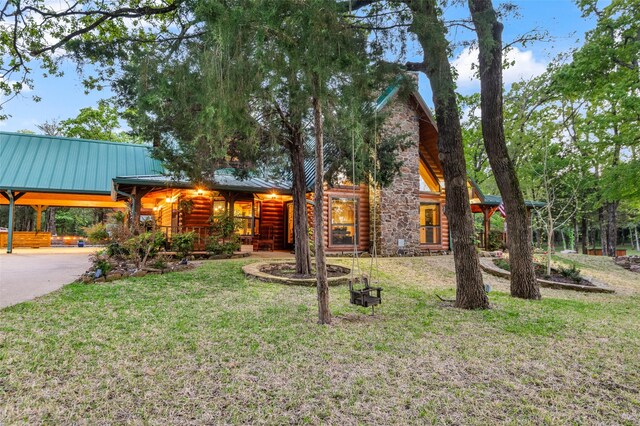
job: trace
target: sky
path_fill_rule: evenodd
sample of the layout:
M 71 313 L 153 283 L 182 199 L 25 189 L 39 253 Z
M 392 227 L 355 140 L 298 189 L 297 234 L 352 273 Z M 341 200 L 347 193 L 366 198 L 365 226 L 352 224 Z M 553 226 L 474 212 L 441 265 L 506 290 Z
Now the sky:
M 580 45 L 585 32 L 593 28 L 595 24 L 594 18 L 582 18 L 580 12 L 572 0 L 512 0 L 519 8 L 519 17 L 510 17 L 504 21 L 503 41 L 508 43 L 516 39 L 522 34 L 535 28 L 548 32 L 551 37 L 550 41 L 536 42 L 526 46 L 518 46 L 509 52 L 508 58 L 515 61 L 515 65 L 504 71 L 504 82 L 507 89 L 515 81 L 541 74 L 552 59 L 557 55 Z M 35 69 L 33 90 L 5 104 L 5 112 L 12 117 L 4 121 L 0 121 L 0 131 L 37 130 L 36 125 L 52 119 L 60 120 L 76 116 L 81 108 L 96 106 L 98 101 L 113 95 L 107 90 L 85 94 L 74 64 L 68 63 L 63 66 L 65 76 L 42 78 Z M 477 61 L 477 52 L 459 48 L 454 53 L 453 63 L 458 72 L 458 92 L 467 95 L 479 91 L 479 82 L 473 77 L 472 64 Z M 463 7 L 451 7 L 445 10 L 445 18 L 452 19 L 468 16 L 468 10 Z M 427 78 L 421 75 L 419 87 L 420 92 L 430 106 L 432 106 L 431 94 Z M 462 30 L 451 30 L 450 39 L 457 41 L 470 38 L 470 33 Z M 34 102 L 31 98 L 35 94 L 41 98 L 41 102 Z M 410 59 L 419 59 L 415 48 Z

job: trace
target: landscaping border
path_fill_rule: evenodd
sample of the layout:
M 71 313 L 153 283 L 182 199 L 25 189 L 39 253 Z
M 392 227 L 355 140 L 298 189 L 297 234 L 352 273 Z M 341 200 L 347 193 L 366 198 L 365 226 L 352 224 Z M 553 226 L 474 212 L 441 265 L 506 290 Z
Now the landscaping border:
M 264 282 L 274 282 L 288 285 L 311 286 L 316 286 L 316 278 L 290 278 L 272 275 L 263 272 L 259 269 L 263 266 L 276 263 L 291 263 L 291 259 L 286 261 L 266 261 L 247 264 L 242 268 L 245 276 L 257 279 Z M 335 277 L 329 277 L 328 280 L 329 286 L 337 286 L 349 283 L 351 271 L 347 275 Z M 342 265 L 332 264 L 336 266 L 350 270 L 351 269 Z
M 590 277 L 584 277 L 594 285 L 592 286 L 587 286 L 575 284 L 560 283 L 542 279 L 536 279 L 540 287 L 555 289 L 602 293 L 615 293 L 615 290 L 609 286 Z M 482 270 L 492 275 L 508 279 L 510 279 L 510 272 L 498 267 L 493 261 L 496 258 L 480 258 L 480 265 Z

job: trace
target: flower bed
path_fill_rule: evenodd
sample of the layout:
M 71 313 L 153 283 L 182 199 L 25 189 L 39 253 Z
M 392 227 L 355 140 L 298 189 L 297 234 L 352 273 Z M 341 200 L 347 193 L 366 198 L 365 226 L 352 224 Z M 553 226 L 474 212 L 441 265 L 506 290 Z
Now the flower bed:
M 550 279 L 542 278 L 537 278 L 537 281 L 540 286 L 546 288 L 570 290 L 587 292 L 610 293 L 616 292 L 606 284 L 589 277 L 580 277 L 590 283 L 587 285 L 579 283 L 574 281 L 569 283 L 560 281 L 554 281 Z M 492 275 L 508 279 L 510 279 L 510 272 L 504 269 L 497 264 L 498 261 L 490 258 L 480 258 L 480 267 L 486 272 Z
M 295 273 L 295 264 L 290 262 L 261 262 L 245 265 L 243 268 L 245 275 L 254 278 L 267 282 L 274 282 L 292 285 L 312 286 L 316 286 L 316 278 L 315 274 L 304 276 Z M 349 282 L 351 270 L 349 268 L 333 264 L 327 264 L 328 281 L 330 286 L 345 284 Z

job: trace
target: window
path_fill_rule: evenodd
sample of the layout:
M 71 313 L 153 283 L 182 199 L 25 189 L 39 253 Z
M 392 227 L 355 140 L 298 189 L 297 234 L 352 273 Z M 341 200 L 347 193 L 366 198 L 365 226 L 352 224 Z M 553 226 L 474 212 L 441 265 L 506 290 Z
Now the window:
M 233 211 L 234 209 L 234 217 L 238 220 L 239 226 L 238 230 L 238 234 L 244 236 L 249 235 L 253 235 L 252 231 L 253 227 L 253 201 L 235 201 Z
M 420 205 L 420 244 L 441 244 L 440 204 L 425 204 Z
M 330 209 L 331 207 L 330 222 L 330 241 L 331 245 L 353 245 L 357 237 L 357 199 L 351 198 L 331 198 Z
M 433 174 L 431 170 L 426 167 L 425 166 L 421 160 L 419 164 L 420 184 L 420 192 L 432 192 L 436 193 L 440 192 L 440 185 L 437 179 Z
M 223 199 L 215 199 L 213 202 L 213 216 L 216 217 L 220 216 L 226 212 L 226 201 Z

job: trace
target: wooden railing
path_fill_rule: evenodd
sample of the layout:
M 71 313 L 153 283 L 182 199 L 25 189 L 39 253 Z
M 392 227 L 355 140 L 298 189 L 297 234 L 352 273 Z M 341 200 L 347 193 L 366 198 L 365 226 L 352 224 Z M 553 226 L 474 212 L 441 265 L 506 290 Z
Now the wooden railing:
M 51 246 L 51 234 L 47 232 L 18 231 L 14 231 L 13 236 L 13 247 L 27 247 L 25 248 L 47 247 Z M 8 232 L 0 232 L 0 247 L 7 247 L 8 241 Z

